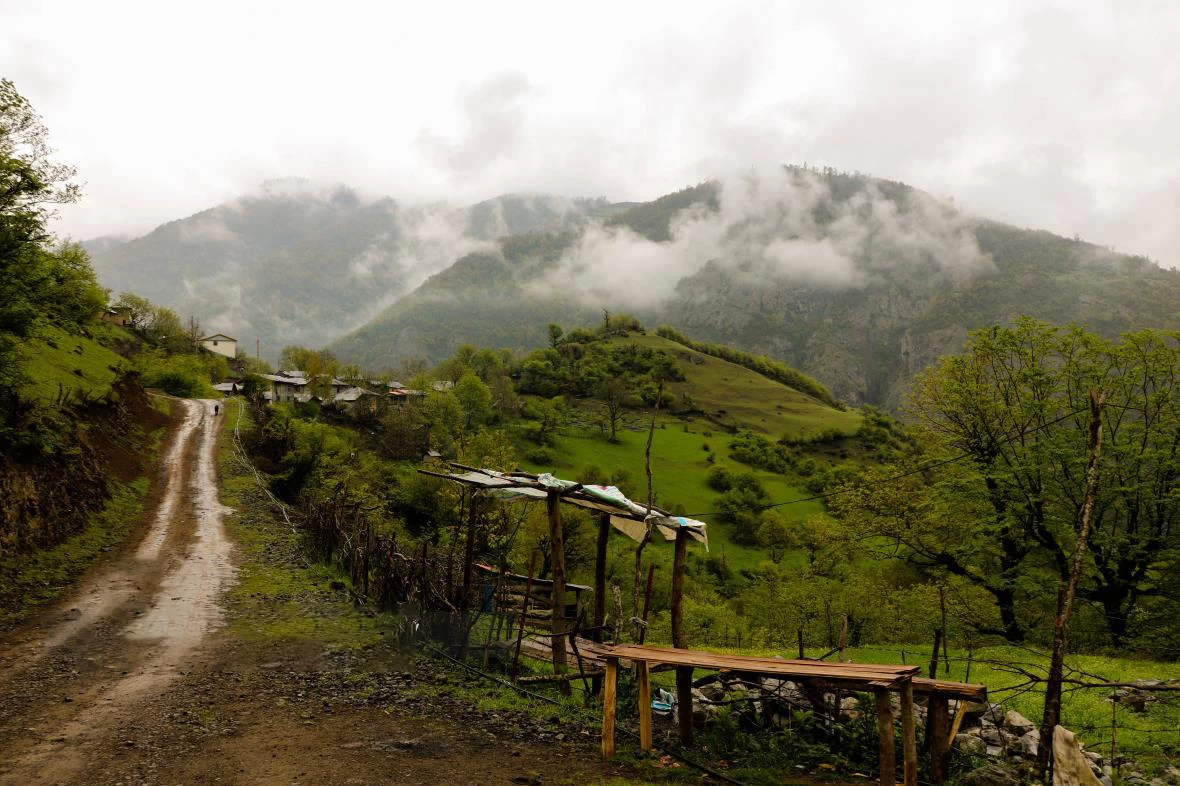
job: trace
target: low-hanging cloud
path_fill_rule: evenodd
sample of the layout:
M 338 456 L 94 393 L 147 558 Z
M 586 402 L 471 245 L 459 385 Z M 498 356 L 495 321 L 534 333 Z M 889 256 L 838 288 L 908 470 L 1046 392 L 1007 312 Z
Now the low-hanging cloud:
M 677 213 L 669 227 L 670 241 L 655 242 L 625 226 L 591 226 L 546 276 L 527 285 L 536 293 L 574 295 L 591 305 L 612 304 L 633 309 L 657 307 L 672 294 L 678 282 L 710 263 L 724 266 L 732 275 L 770 284 L 784 282 L 822 290 L 866 286 L 890 271 L 905 266 L 938 274 L 955 281 L 992 268 L 991 260 L 978 248 L 969 217 L 921 192 L 904 190 L 888 195 L 871 182 L 847 198 L 834 198 L 825 176 L 816 172 L 778 168 L 718 180 L 718 204 L 716 210 L 699 203 Z

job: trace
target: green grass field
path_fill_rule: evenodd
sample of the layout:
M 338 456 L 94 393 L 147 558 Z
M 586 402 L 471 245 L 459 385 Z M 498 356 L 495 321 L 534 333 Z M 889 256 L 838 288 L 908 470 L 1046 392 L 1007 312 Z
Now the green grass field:
M 728 447 L 729 435 L 710 431 L 710 424 L 670 418 L 663 428 L 657 428 L 653 441 L 652 467 L 656 504 L 690 515 L 707 513 L 713 510 L 718 494 L 706 485 L 706 476 L 712 465 L 707 460 L 706 443 L 718 458 L 718 462 L 736 470 L 749 471 L 756 475 L 774 502 L 810 496 L 805 490 L 794 486 L 783 475 L 750 468 L 729 459 Z M 618 443 L 610 443 L 597 432 L 584 429 L 567 429 L 550 451 L 554 459 L 546 465 L 524 461 L 524 468 L 529 471 L 549 471 L 562 478 L 578 479 L 587 467 L 594 466 L 609 474 L 620 467 L 630 475 L 630 489 L 638 502 L 646 499 L 644 455 L 647 433 L 621 430 Z M 760 550 L 734 544 L 723 526 L 714 523 L 711 516 L 701 515 L 709 524 L 710 551 L 723 553 L 736 570 L 756 565 L 766 557 Z M 824 513 L 818 500 L 784 507 L 779 509 L 788 520 L 800 520 Z
M 75 391 L 93 398 L 103 397 L 108 392 L 119 371 L 126 366 L 126 362 L 120 355 L 93 339 L 69 334 L 55 328 L 46 328 L 40 337 L 28 341 L 21 347 L 27 364 L 24 370 L 30 381 L 26 390 L 39 400 L 46 402 L 56 401 L 59 395 L 69 395 Z M 103 325 L 93 327 L 92 334 L 97 338 L 109 337 L 117 328 Z

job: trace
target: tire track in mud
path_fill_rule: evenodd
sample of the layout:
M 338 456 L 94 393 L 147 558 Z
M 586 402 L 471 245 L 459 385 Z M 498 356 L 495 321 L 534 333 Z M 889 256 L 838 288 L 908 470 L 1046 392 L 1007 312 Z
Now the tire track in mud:
M 137 702 L 158 691 L 201 660 L 205 638 L 222 623 L 221 596 L 234 579 L 233 548 L 221 521 L 227 510 L 218 501 L 216 463 L 218 424 L 212 400 L 175 402 L 186 410 L 164 459 L 163 490 L 152 516 L 152 525 L 134 554 L 87 583 L 62 616 L 46 625 L 41 638 L 16 656 L 14 668 L 0 675 L 0 692 L 43 680 L 47 691 L 69 692 L 63 703 L 53 703 L 49 695 L 29 705 L 21 718 L 9 719 L 5 726 L 22 728 L 11 740 L 0 735 L 0 783 L 84 783 L 89 748 L 110 736 L 121 719 L 134 713 Z M 132 609 L 140 598 L 147 599 L 146 608 Z

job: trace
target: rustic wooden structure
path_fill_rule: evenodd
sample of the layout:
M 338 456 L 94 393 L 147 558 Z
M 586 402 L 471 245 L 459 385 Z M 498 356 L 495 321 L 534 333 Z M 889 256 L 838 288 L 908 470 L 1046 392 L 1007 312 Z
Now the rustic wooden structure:
M 617 678 L 620 661 L 629 661 L 637 666 L 641 748 L 652 748 L 652 719 L 650 673 L 655 667 L 676 668 L 679 682 L 681 670 L 687 670 L 690 678 L 693 669 L 735 672 L 817 683 L 826 686 L 874 693 L 880 744 L 880 783 L 884 786 L 897 784 L 894 748 L 894 715 L 890 694 L 899 693 L 903 758 L 903 783 L 907 786 L 917 786 L 917 752 L 913 708 L 915 694 L 927 694 L 932 707 L 945 707 L 949 698 L 960 698 L 960 708 L 953 728 L 945 728 L 946 714 L 942 711 L 939 729 L 930 745 L 932 764 L 933 779 L 937 784 L 945 781 L 946 773 L 942 763 L 949 754 L 949 746 L 966 705 L 965 700 L 986 700 L 985 686 L 923 679 L 916 677 L 920 667 L 874 664 L 832 663 L 732 655 L 682 649 L 641 646 L 600 646 L 591 648 L 590 656 L 604 663 L 605 675 L 603 713 L 602 753 L 606 757 L 614 756 L 617 701 Z
M 556 673 L 564 673 L 566 661 L 565 641 L 561 634 L 568 631 L 564 613 L 566 588 L 561 503 L 571 504 L 600 513 L 600 527 L 595 578 L 594 628 L 600 628 L 605 619 L 605 580 L 606 540 L 611 526 L 638 541 L 656 531 L 666 540 L 678 542 L 678 555 L 690 537 L 707 543 L 706 524 L 676 516 L 661 509 L 636 503 L 625 497 L 616 487 L 589 485 L 558 479 L 551 475 L 516 472 L 506 473 L 450 462 L 453 471 L 444 473 L 420 468 L 420 473 L 455 482 L 470 490 L 472 496 L 465 548 L 464 602 L 471 587 L 470 572 L 472 568 L 476 498 L 491 498 L 506 502 L 533 501 L 546 503 L 550 534 L 550 564 L 553 576 L 550 591 L 552 646 L 552 662 Z M 679 609 L 681 597 L 674 592 L 673 609 Z M 683 576 L 683 554 L 678 565 Z

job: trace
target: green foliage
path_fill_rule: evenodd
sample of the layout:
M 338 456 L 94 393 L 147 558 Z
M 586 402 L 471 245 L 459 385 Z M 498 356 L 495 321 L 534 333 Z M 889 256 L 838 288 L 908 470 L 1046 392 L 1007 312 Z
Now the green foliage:
M 225 358 L 218 355 L 204 354 L 173 355 L 159 349 L 142 351 L 135 359 L 135 367 L 140 373 L 144 386 L 159 388 L 172 395 L 180 397 L 214 397 L 218 394 L 211 387 L 211 382 L 223 380 L 228 375 L 228 366 Z
M 758 545 L 758 533 L 761 520 L 761 513 L 758 509 L 769 501 L 768 495 L 756 476 L 749 473 L 740 473 L 731 476 L 730 489 L 722 493 L 717 502 L 717 520 L 728 527 L 732 539 L 739 544 L 750 546 Z
M 974 333 L 964 354 L 947 358 L 918 376 L 912 407 L 933 458 L 965 454 L 970 460 L 942 466 L 926 480 L 917 475 L 880 483 L 899 467 L 870 470 L 848 493 L 832 499 L 833 509 L 861 534 L 933 576 L 955 579 L 991 596 L 994 607 L 981 629 L 1018 641 L 1047 634 L 1042 622 L 1055 606 L 1057 587 L 1065 580 L 1080 517 L 1084 468 L 1088 455 L 1088 397 L 1091 387 L 1107 391 L 1098 513 L 1078 595 L 1100 612 L 1106 638 L 1120 646 L 1137 635 L 1136 621 L 1148 618 L 1165 592 L 1160 579 L 1173 571 L 1180 548 L 1177 538 L 1180 501 L 1173 492 L 1180 473 L 1180 399 L 1176 395 L 1180 353 L 1180 335 L 1146 330 L 1111 342 L 1077 328 L 1062 329 L 1024 318 L 1014 328 L 994 328 Z M 1071 642 L 1096 644 L 1104 639 L 1080 626 L 1071 631 Z
M 716 210 L 719 206 L 719 189 L 715 182 L 705 182 L 661 197 L 651 202 L 637 205 L 605 221 L 606 226 L 618 226 L 625 227 L 653 241 L 661 242 L 671 239 L 671 223 L 680 212 L 698 205 L 708 209 Z
M 795 462 L 796 456 L 794 451 L 782 444 L 774 444 L 765 438 L 750 431 L 740 431 L 729 444 L 731 456 L 738 461 L 775 472 L 788 473 Z

